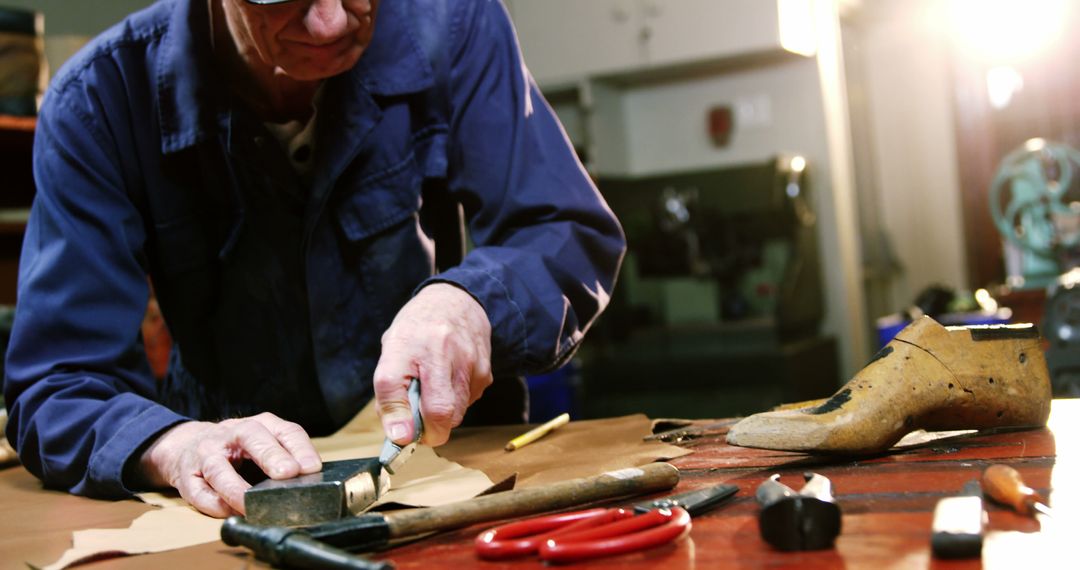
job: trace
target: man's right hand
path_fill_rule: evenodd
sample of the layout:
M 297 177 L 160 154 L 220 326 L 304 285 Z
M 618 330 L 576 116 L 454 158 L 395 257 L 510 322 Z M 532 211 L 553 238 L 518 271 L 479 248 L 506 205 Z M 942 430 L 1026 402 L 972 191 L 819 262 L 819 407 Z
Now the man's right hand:
M 251 460 L 272 479 L 285 479 L 322 470 L 321 460 L 304 428 L 269 413 L 265 413 L 250 417 L 226 420 L 216 423 L 191 421 L 176 425 L 160 435 L 140 457 L 140 472 L 145 482 L 157 487 L 171 486 L 177 489 L 182 497 L 201 512 L 216 517 L 244 514 L 244 493 L 250 486 L 235 469 L 243 460 Z

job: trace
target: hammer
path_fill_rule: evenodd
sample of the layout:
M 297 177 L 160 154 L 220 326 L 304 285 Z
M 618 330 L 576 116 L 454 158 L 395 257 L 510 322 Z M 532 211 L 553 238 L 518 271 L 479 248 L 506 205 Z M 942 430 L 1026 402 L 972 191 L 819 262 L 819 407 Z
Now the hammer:
M 390 540 L 464 527 L 473 524 L 561 509 L 596 501 L 662 491 L 674 487 L 679 481 L 679 470 L 667 463 L 653 463 L 642 467 L 617 470 L 593 477 L 570 480 L 543 486 L 497 493 L 441 506 L 362 515 L 304 528 L 267 527 L 250 524 L 240 517 L 229 517 L 222 526 L 221 538 L 227 545 L 248 547 L 259 558 L 276 565 L 303 567 L 361 568 L 365 566 L 348 565 L 349 558 L 359 565 L 359 560 L 343 551 L 366 551 L 386 546 Z

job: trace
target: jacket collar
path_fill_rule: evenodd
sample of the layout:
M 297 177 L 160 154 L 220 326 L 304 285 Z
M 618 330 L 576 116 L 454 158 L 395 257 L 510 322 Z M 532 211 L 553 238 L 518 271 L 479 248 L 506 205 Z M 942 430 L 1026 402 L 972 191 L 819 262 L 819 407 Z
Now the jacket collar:
M 202 142 L 216 135 L 228 114 L 228 95 L 219 87 L 228 79 L 219 76 L 214 63 L 210 40 L 209 10 L 206 0 L 176 0 L 157 62 L 155 87 L 161 130 L 161 149 L 164 154 L 174 153 Z M 417 92 L 430 88 L 434 83 L 431 65 L 420 48 L 412 15 L 412 2 L 405 0 L 383 0 L 380 4 L 372 43 L 352 69 L 330 80 L 346 92 L 360 90 L 371 96 L 391 96 Z

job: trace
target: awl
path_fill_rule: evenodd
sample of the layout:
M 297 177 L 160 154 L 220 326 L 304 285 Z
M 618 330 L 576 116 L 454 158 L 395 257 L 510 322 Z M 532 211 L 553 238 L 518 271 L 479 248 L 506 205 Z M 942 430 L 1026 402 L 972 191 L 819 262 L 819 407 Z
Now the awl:
M 988 467 L 982 475 L 982 487 L 986 494 L 997 503 L 1010 507 L 1019 513 L 1028 516 L 1033 516 L 1037 513 L 1052 517 L 1052 511 L 1047 505 L 1046 499 L 1024 483 L 1019 473 L 1014 468 L 1001 464 L 995 464 Z

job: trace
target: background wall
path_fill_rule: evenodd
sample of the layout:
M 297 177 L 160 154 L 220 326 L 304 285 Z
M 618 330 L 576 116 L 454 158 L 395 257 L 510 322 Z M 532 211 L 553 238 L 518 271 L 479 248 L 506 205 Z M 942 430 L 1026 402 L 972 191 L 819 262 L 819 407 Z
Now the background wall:
M 858 57 L 848 62 L 848 67 L 857 66 L 864 91 L 871 171 L 867 187 L 860 188 L 860 193 L 879 193 L 872 202 L 878 211 L 864 214 L 864 219 L 877 219 L 899 263 L 899 270 L 885 294 L 889 302 L 882 309 L 895 311 L 910 305 L 920 291 L 933 283 L 968 288 L 963 231 L 950 66 L 951 54 L 946 3 L 939 0 L 876 0 L 863 2 L 853 30 L 860 47 Z

